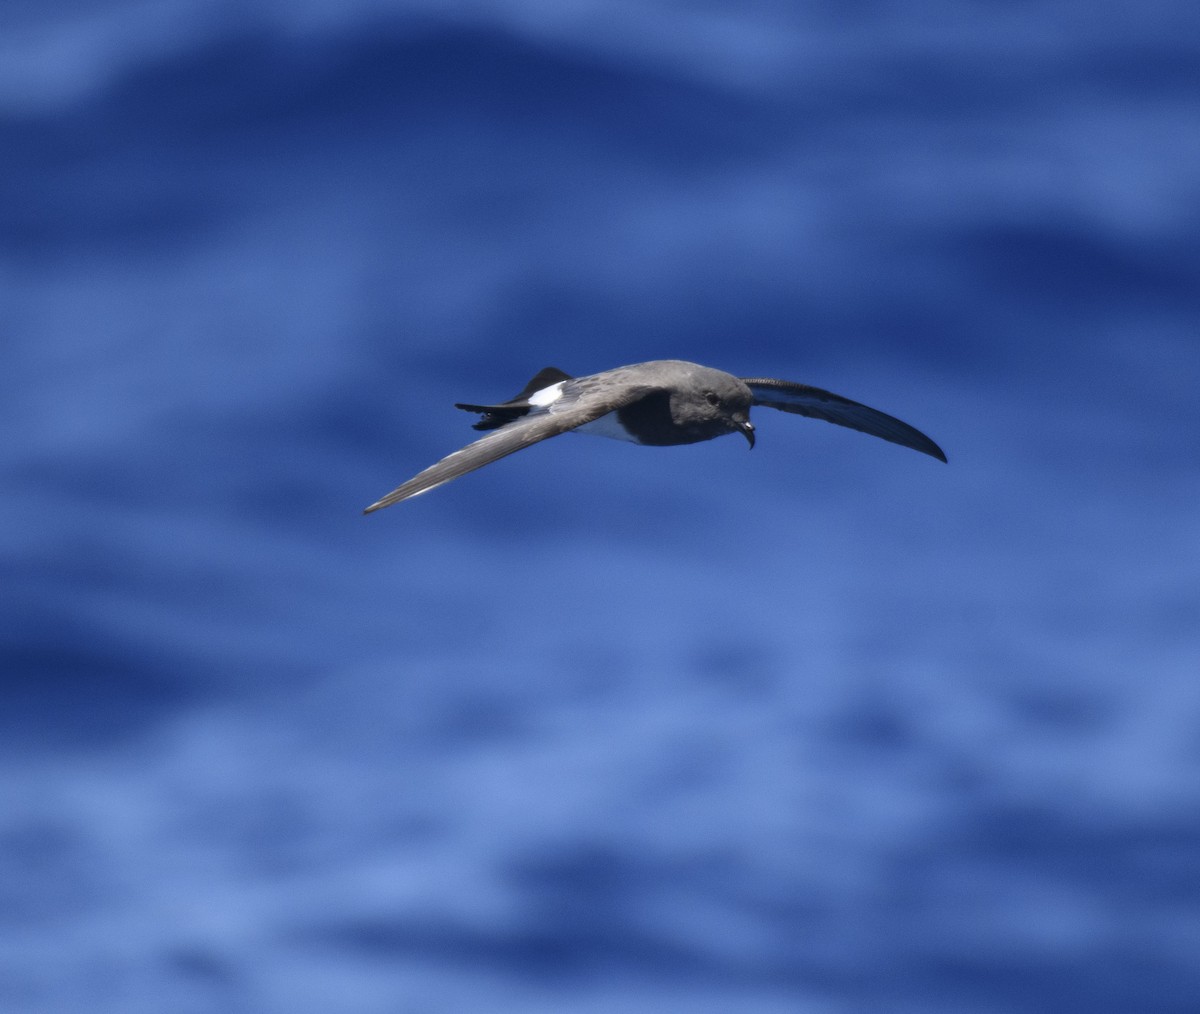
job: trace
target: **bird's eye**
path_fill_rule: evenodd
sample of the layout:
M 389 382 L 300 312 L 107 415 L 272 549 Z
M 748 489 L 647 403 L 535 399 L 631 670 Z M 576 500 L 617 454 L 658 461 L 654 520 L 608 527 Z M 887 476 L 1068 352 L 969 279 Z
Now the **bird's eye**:
M 719 404 L 720 400 L 716 393 L 710 391 L 705 393 L 705 397 L 708 404 L 715 407 Z

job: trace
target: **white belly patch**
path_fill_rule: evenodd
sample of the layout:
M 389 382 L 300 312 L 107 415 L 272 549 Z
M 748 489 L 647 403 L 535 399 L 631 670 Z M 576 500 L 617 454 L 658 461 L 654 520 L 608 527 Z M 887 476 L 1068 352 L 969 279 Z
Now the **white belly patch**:
M 625 430 L 618 420 L 616 411 L 607 414 L 591 422 L 575 428 L 574 432 L 583 433 L 637 443 L 635 438 Z

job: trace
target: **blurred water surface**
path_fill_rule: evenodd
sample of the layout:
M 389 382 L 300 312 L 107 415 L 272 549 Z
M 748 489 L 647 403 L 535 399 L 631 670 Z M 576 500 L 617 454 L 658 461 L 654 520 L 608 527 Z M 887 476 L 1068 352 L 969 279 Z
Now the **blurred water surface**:
M 1189 1011 L 1200 997 L 1200 583 L 1199 267 L 1200 13 L 1179 0 L 1144 9 L 930 2 L 895 10 L 869 4 L 252 2 L 242 3 L 7 3 L 0 17 L 0 415 L 3 705 L 0 732 L 0 1008 L 28 1012 L 280 1011 Z M 578 374 L 662 356 L 815 383 L 911 420 L 947 448 L 949 467 L 850 432 L 761 410 L 756 451 L 732 440 L 663 451 L 568 436 L 369 519 L 359 509 L 472 435 L 453 402 L 505 398 L 548 363 Z

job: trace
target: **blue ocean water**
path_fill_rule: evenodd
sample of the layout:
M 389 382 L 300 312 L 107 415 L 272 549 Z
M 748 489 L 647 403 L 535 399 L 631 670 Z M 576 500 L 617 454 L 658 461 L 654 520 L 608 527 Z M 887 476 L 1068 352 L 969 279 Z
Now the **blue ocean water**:
M 1200 407 L 1200 102 L 1200 12 L 1179 0 L 1145 11 L 1080 4 L 674 4 L 248 2 L 9 2 L 0 13 L 0 518 L 0 678 L 0 1010 L 18 1012 L 599 1011 L 1193 1012 L 1200 1001 Z M 664 356 L 816 384 L 898 415 L 938 440 L 951 464 L 818 423 L 760 410 L 755 452 L 739 440 L 653 450 L 575 436 L 547 442 L 424 497 L 364 519 L 361 508 L 474 435 L 452 402 L 504 399 L 546 364 L 579 374 Z

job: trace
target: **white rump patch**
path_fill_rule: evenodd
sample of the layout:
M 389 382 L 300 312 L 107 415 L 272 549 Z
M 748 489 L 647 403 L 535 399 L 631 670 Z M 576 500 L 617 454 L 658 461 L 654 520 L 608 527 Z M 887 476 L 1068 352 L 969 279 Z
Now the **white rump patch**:
M 563 380 L 548 387 L 535 392 L 526 399 L 531 406 L 541 408 L 547 408 L 562 397 Z

